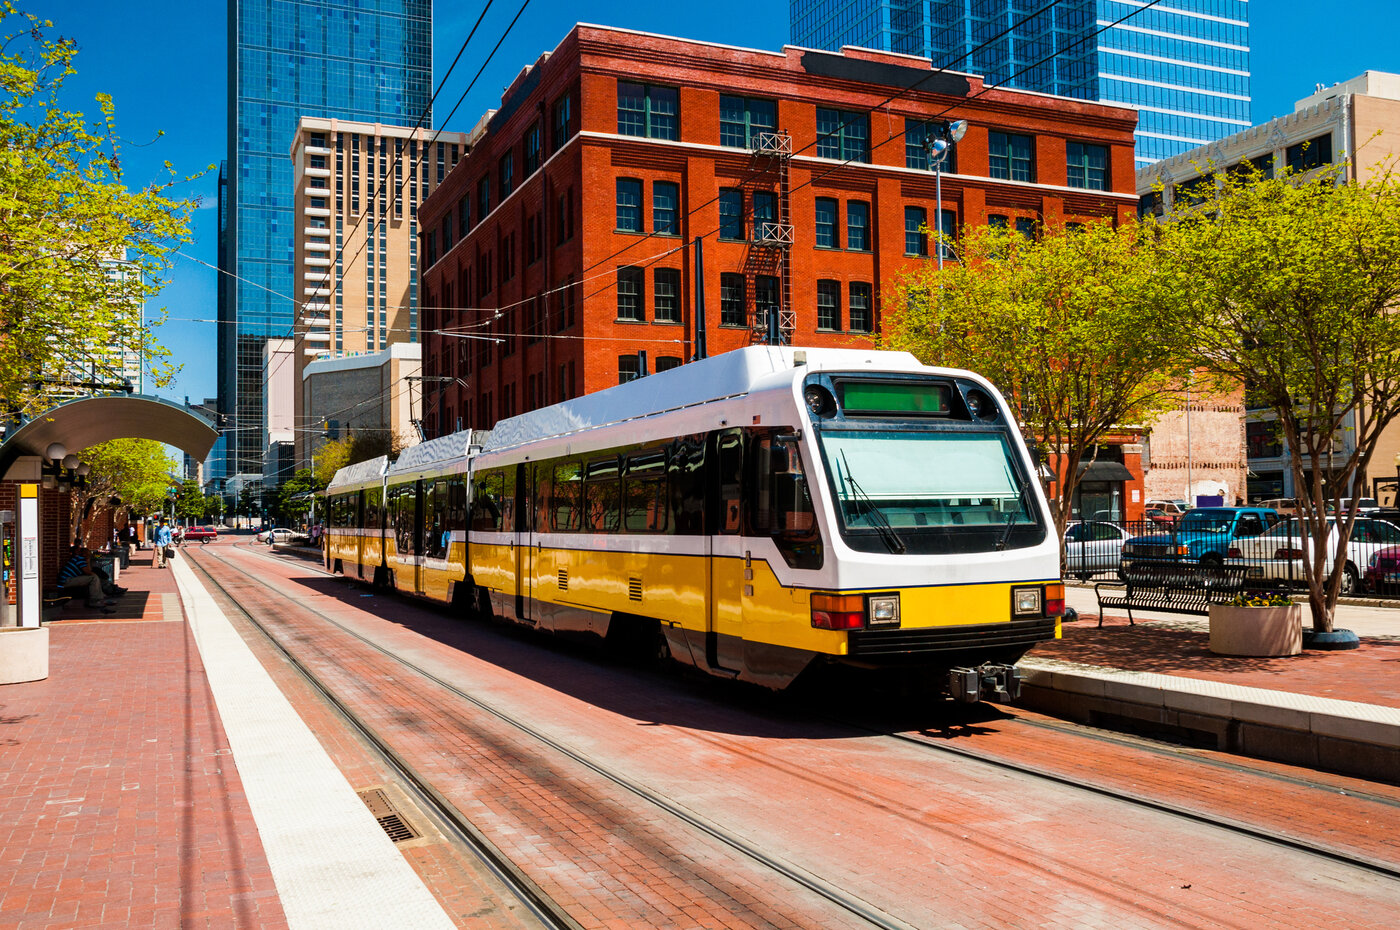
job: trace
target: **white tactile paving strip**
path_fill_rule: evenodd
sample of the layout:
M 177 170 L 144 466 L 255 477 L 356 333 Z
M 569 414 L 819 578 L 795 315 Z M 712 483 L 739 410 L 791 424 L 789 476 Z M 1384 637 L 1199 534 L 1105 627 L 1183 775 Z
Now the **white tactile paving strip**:
M 1390 748 L 1400 748 L 1400 709 L 1155 673 L 1137 672 L 1050 659 L 1024 659 L 1019 663 L 1028 684 L 1059 691 L 1164 708 L 1175 711 L 1220 717 L 1256 724 L 1296 730 L 1336 739 L 1364 742 Z
M 397 849 L 187 565 L 180 558 L 171 562 L 185 609 L 271 869 L 291 930 L 404 927 L 452 929 L 455 925 Z

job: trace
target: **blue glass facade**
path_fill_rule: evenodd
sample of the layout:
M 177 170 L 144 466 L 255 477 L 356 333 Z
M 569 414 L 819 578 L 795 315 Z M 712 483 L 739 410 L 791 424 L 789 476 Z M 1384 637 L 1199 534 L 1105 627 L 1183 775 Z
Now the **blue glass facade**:
M 1250 127 L 1248 0 L 1163 0 L 1149 10 L 1133 0 L 1064 0 L 1021 24 L 1044 4 L 1035 0 L 790 0 L 792 40 L 795 45 L 833 50 L 854 45 L 931 58 L 936 66 L 983 75 L 988 83 L 1078 98 L 1131 105 L 1140 111 L 1135 158 L 1139 167 Z M 1127 15 L 1121 24 L 1104 29 Z
M 289 336 L 301 294 L 293 279 L 294 181 L 290 149 L 300 116 L 313 116 L 412 126 L 427 109 L 432 96 L 431 0 L 235 0 L 230 4 L 229 161 L 225 238 L 224 266 L 233 276 L 224 275 L 219 372 L 219 405 L 229 432 L 227 474 L 262 473 L 263 343 L 267 338 Z

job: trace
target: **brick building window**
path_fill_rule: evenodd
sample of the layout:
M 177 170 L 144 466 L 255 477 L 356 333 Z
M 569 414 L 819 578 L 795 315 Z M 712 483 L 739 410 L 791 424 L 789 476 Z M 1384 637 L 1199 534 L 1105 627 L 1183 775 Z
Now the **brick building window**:
M 739 273 L 722 273 L 720 277 L 720 326 L 744 326 L 746 322 L 747 287 L 744 275 Z
M 817 153 L 819 157 L 865 162 L 869 162 L 869 131 L 868 116 L 863 113 L 823 108 L 817 108 Z
M 1017 217 L 1015 220 L 1015 228 L 1017 233 L 1029 240 L 1035 239 L 1036 235 L 1036 222 L 1034 218 L 1026 217 Z
M 471 230 L 471 202 L 469 196 L 463 196 L 458 204 L 459 238 L 465 238 Z
M 552 149 L 556 152 L 560 150 L 573 135 L 572 109 L 571 94 L 566 94 L 555 102 L 553 110 L 553 128 Z
M 1032 136 L 990 131 L 989 138 L 989 176 L 993 178 L 1034 183 L 1034 148 Z
M 527 129 L 524 139 L 524 176 L 529 178 L 541 165 L 541 130 L 539 122 L 535 122 Z
M 1067 184 L 1071 187 L 1095 190 L 1105 190 L 1107 186 L 1108 149 L 1104 146 L 1075 142 L 1069 142 L 1066 147 L 1067 167 Z
M 776 128 L 776 104 L 770 100 L 720 95 L 720 145 L 729 147 L 752 148 L 754 136 L 761 132 L 774 132 Z
M 658 235 L 680 235 L 680 227 L 678 210 L 679 202 L 679 185 L 672 182 L 657 181 L 653 183 L 653 232 Z
M 829 280 L 818 280 L 817 285 L 817 330 L 841 330 L 840 298 L 841 287 L 839 281 Z
M 641 203 L 642 193 L 642 183 L 639 179 L 625 178 L 618 178 L 616 184 L 617 197 L 616 218 L 617 231 L 639 233 L 643 231 Z
M 776 276 L 764 275 L 757 275 L 754 282 L 755 322 L 767 326 L 770 314 L 776 314 L 779 309 L 779 280 Z
M 847 201 L 847 249 L 867 252 L 870 248 L 869 230 L 870 220 L 868 203 L 860 201 Z
M 477 216 L 478 223 L 485 219 L 490 211 L 490 180 L 488 176 L 484 176 L 478 181 L 477 190 L 478 207 Z
M 500 159 L 498 165 L 499 193 L 497 202 L 502 202 L 513 192 L 513 151 L 507 151 Z
M 719 239 L 741 240 L 744 238 L 743 205 L 743 190 L 734 188 L 721 188 L 719 192 L 719 206 L 720 222 Z
M 678 91 L 674 88 L 646 85 L 623 81 L 618 81 L 618 132 L 623 135 L 662 139 L 675 141 L 678 137 Z
M 634 354 L 618 356 L 618 384 L 624 384 L 639 379 L 641 375 L 641 367 L 639 355 Z
M 849 327 L 852 332 L 868 333 L 873 331 L 872 296 L 872 287 L 870 283 L 852 282 L 850 286 L 849 309 Z
M 820 197 L 815 199 L 815 245 L 819 248 L 841 248 L 837 230 L 838 214 L 837 199 Z
M 905 254 L 914 256 L 927 257 L 929 253 L 925 228 L 927 224 L 927 210 L 921 207 L 905 206 Z
M 644 297 L 644 269 L 633 266 L 620 266 L 617 272 L 617 317 L 618 321 L 645 322 Z
M 656 268 L 654 274 L 654 306 L 653 321 L 660 323 L 680 323 L 680 271 L 676 269 Z
M 1285 160 L 1290 171 L 1299 172 L 1311 170 L 1331 163 L 1333 159 L 1332 144 L 1332 135 L 1328 133 L 1310 139 L 1304 142 L 1289 146 L 1285 149 Z
M 942 127 L 941 122 L 930 122 L 917 119 L 905 118 L 905 143 L 906 167 L 918 170 L 931 171 L 933 167 L 928 150 L 929 143 L 937 138 L 937 133 Z M 940 164 L 940 170 L 944 172 L 957 172 L 957 146 L 951 145 L 946 149 Z
M 778 218 L 777 207 L 778 203 L 776 193 L 769 191 L 754 191 L 752 195 L 753 225 L 754 239 L 760 241 L 770 238 L 775 238 L 776 234 L 770 227 L 776 225 Z
M 659 373 L 680 367 L 683 362 L 680 357 L 668 356 L 659 356 L 656 360 L 655 370 Z

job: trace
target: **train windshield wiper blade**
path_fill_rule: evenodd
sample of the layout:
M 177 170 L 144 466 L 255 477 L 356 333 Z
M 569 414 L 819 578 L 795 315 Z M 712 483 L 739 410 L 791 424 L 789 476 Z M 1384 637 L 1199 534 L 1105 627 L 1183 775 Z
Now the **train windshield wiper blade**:
M 1002 533 L 995 547 L 997 551 L 1001 551 L 1005 549 L 1008 543 L 1011 532 L 1015 524 L 1017 518 L 1025 507 L 1025 485 L 1023 484 L 1020 489 L 1017 500 L 1017 509 L 1009 516 Z
M 871 524 L 875 527 L 880 537 L 890 551 L 897 554 L 905 553 L 907 547 L 880 510 L 863 490 L 852 474 L 843 449 L 840 453 L 844 474 L 844 480 L 853 495 L 865 508 L 870 517 Z

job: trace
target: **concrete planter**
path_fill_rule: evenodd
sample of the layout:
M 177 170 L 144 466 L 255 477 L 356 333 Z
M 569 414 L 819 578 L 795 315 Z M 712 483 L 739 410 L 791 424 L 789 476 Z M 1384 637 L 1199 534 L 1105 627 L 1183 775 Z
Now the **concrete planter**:
M 1212 653 L 1235 656 L 1291 656 L 1302 652 L 1302 607 L 1298 604 L 1270 607 L 1234 606 L 1211 604 L 1209 610 L 1209 648 Z
M 0 685 L 46 679 L 49 675 L 49 629 L 42 627 L 12 627 L 0 628 Z

